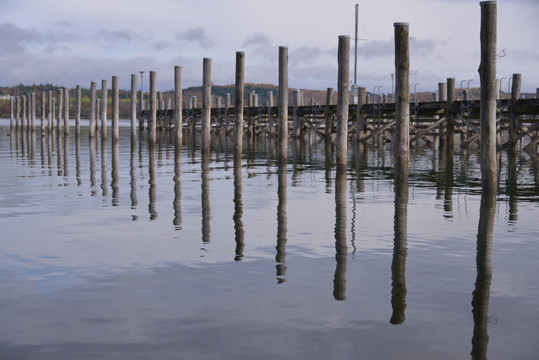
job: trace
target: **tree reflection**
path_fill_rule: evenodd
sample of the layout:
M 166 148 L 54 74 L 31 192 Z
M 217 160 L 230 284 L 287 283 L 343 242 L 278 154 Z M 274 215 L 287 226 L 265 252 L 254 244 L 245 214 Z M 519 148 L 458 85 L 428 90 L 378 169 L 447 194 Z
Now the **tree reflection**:
M 477 237 L 477 249 L 476 262 L 477 274 L 472 301 L 472 309 L 474 324 L 471 355 L 473 359 L 487 359 L 487 350 L 489 338 L 488 333 L 488 317 L 490 298 L 490 289 L 492 277 L 492 245 L 496 208 L 496 192 L 483 192 L 481 198 L 481 204 Z
M 391 302 L 393 311 L 390 321 L 391 324 L 401 324 L 405 321 L 406 299 L 407 292 L 405 274 L 407 250 L 407 208 L 409 192 L 408 189 L 408 179 L 402 179 L 400 180 L 395 180 L 395 202 L 394 225 L 394 244 L 392 266 L 392 291 Z

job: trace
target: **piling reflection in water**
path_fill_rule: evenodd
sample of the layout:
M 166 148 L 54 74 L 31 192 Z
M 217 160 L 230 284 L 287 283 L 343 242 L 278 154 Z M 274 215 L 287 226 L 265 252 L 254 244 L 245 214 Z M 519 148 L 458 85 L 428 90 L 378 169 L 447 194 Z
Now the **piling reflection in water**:
M 177 145 L 175 148 L 174 161 L 174 197 L 173 204 L 174 214 L 173 223 L 175 230 L 182 230 L 182 213 L 181 200 L 182 196 L 181 185 L 182 161 L 182 156 L 181 145 Z
M 453 201 L 452 201 L 454 181 L 454 148 L 448 147 L 446 151 L 445 162 L 445 169 L 444 192 L 444 217 L 449 218 L 453 218 Z
M 235 242 L 236 244 L 234 261 L 241 261 L 244 255 L 244 228 L 242 219 L 243 215 L 243 200 L 242 196 L 243 191 L 242 182 L 242 158 L 241 149 L 235 149 L 234 154 L 234 213 L 233 217 L 235 234 Z
M 407 210 L 409 191 L 408 179 L 395 180 L 395 202 L 394 225 L 394 244 L 392 266 L 391 265 L 392 275 L 392 289 L 391 293 L 392 315 L 390 321 L 391 324 L 401 324 L 405 321 L 406 299 L 407 292 L 405 275 L 405 271 L 407 251 Z
M 284 283 L 286 274 L 286 259 L 287 227 L 287 215 L 286 211 L 287 203 L 287 168 L 286 159 L 279 159 L 278 164 L 278 194 L 277 217 L 277 242 L 276 249 L 277 253 L 275 258 L 276 262 L 276 274 L 278 283 Z
M 148 192 L 149 198 L 148 210 L 150 218 L 150 221 L 157 219 L 158 215 L 156 208 L 156 203 L 157 199 L 156 192 L 156 152 L 157 150 L 155 142 L 149 142 L 149 175 L 149 181 L 148 179 L 149 188 Z
M 210 179 L 209 175 L 210 169 L 210 151 L 209 147 L 203 147 L 201 155 L 201 191 L 202 213 L 202 239 L 203 243 L 209 243 L 210 241 L 211 230 L 210 223 L 211 219 L 210 198 Z
M 518 187 L 517 160 L 515 151 L 508 150 L 507 155 L 507 170 L 506 191 L 509 198 L 509 222 L 518 222 Z
M 81 164 L 80 143 L 80 135 L 78 132 L 75 137 L 76 155 L 76 173 L 77 185 L 80 186 L 82 185 L 81 170 Z
M 89 152 L 90 174 L 90 181 L 91 195 L 94 196 L 98 193 L 97 192 L 95 188 L 96 184 L 95 172 L 96 154 L 96 150 L 95 137 L 91 137 L 90 139 L 89 137 Z
M 346 300 L 346 280 L 347 258 L 348 250 L 346 236 L 346 229 L 347 223 L 346 218 L 346 182 L 347 178 L 346 173 L 346 168 L 337 167 L 335 181 L 335 233 L 336 267 L 334 277 L 334 286 L 333 295 L 336 300 Z
M 108 195 L 107 178 L 107 154 L 106 137 L 101 136 L 101 182 L 102 196 L 105 197 Z
M 488 331 L 490 294 L 490 289 L 492 278 L 492 252 L 493 232 L 495 220 L 496 208 L 496 192 L 483 192 L 481 198 L 481 204 L 477 237 L 477 250 L 476 261 L 477 275 L 472 300 L 472 309 L 474 324 L 471 355 L 473 359 L 487 359 L 487 350 L 489 339 Z
M 64 175 L 63 170 L 63 166 L 64 166 L 63 162 L 64 150 L 64 143 L 63 138 L 64 140 L 64 136 L 60 131 L 57 135 L 57 172 L 58 176 L 62 176 Z
M 61 137 L 61 139 L 64 151 L 63 164 L 63 169 L 64 175 L 65 185 L 68 185 L 68 177 L 70 176 L 69 169 L 70 146 L 69 143 L 69 136 L 70 135 L 66 134 L 65 135 Z
M 119 169 L 118 171 L 119 163 L 119 150 L 118 145 L 119 147 L 118 141 L 112 141 L 112 166 L 111 175 L 112 181 L 111 179 L 112 197 L 112 206 L 119 206 L 119 195 L 120 191 L 119 184 Z

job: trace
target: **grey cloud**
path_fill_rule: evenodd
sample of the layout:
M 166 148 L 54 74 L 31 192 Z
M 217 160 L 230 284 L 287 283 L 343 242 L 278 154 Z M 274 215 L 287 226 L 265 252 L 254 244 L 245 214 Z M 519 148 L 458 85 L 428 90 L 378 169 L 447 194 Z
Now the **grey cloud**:
M 130 43 L 134 42 L 138 40 L 143 40 L 142 35 L 136 33 L 130 30 L 124 29 L 119 30 L 115 30 L 101 29 L 95 35 L 95 37 L 99 42 L 102 46 L 108 47 L 112 46 L 116 42 Z
M 182 41 L 193 42 L 199 44 L 202 48 L 207 49 L 213 47 L 215 43 L 209 36 L 204 28 L 200 27 L 196 27 L 198 28 L 193 28 L 189 29 L 182 33 L 177 33 L 174 39 L 178 41 Z
M 271 41 L 270 37 L 266 34 L 262 32 L 257 32 L 248 37 L 248 38 L 243 44 L 243 46 L 260 45 L 271 45 Z
M 395 48 L 394 39 L 383 41 L 370 41 L 358 47 L 358 52 L 360 56 L 371 57 L 385 57 L 394 56 Z M 423 39 L 411 37 L 410 40 L 410 52 L 416 55 L 429 55 L 437 45 L 437 42 L 433 39 Z M 448 40 L 443 40 L 445 44 Z
M 429 55 L 434 49 L 437 45 L 436 41 L 432 39 L 421 39 L 411 38 L 410 41 L 410 50 L 412 53 L 425 56 L 425 55 Z
M 319 47 L 301 47 L 292 50 L 290 54 L 290 60 L 296 64 L 310 64 L 316 61 L 323 52 Z
M 0 32 L 2 35 L 2 41 L 0 41 L 0 53 L 5 53 L 9 54 L 18 53 L 24 51 L 24 45 L 31 43 L 41 43 L 42 41 L 41 37 L 33 30 L 27 30 L 19 27 L 12 23 L 0 23 Z

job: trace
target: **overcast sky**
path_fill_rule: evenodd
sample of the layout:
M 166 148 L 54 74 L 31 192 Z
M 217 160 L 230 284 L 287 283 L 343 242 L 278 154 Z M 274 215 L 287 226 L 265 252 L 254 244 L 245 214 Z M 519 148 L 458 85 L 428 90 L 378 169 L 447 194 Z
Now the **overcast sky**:
M 358 84 L 371 92 L 374 86 L 383 86 L 382 92 L 391 92 L 391 75 L 394 71 L 393 22 L 408 22 L 410 26 L 411 83 L 418 83 L 417 91 L 436 90 L 438 82 L 445 82 L 447 77 L 455 77 L 457 89 L 462 80 L 474 79 L 470 86 L 478 86 L 480 7 L 478 0 L 380 0 L 373 1 L 247 0 L 0 0 L 0 85 L 48 83 L 71 87 L 79 84 L 89 88 L 89 82 L 119 76 L 121 88 L 129 88 L 130 74 L 145 71 L 144 88 L 148 85 L 147 70 L 157 71 L 158 90 L 167 90 L 173 87 L 173 69 L 175 65 L 183 66 L 183 87 L 198 86 L 202 81 L 202 58 L 212 58 L 212 80 L 214 84 L 234 84 L 235 51 L 245 51 L 246 82 L 278 84 L 278 46 L 289 46 L 289 86 L 296 88 L 323 89 L 337 86 L 337 47 L 339 35 L 350 35 L 352 48 L 354 43 L 354 5 L 359 2 Z M 522 73 L 522 91 L 533 92 L 539 85 L 539 53 L 537 38 L 539 31 L 539 0 L 499 0 L 498 5 L 498 78 L 509 77 L 514 73 Z M 350 75 L 353 82 L 354 48 L 351 52 Z M 502 90 L 507 91 L 508 79 L 502 82 Z

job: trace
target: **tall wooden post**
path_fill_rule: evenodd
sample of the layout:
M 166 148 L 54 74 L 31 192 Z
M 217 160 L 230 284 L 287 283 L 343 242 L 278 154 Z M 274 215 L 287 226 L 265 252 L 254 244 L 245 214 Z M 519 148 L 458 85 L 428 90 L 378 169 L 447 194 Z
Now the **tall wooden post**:
M 497 5 L 496 1 L 484 1 L 480 3 L 481 9 L 481 29 L 480 33 L 481 51 L 481 63 L 479 69 L 481 88 L 480 119 L 480 141 L 481 163 L 482 185 L 484 192 L 496 192 L 497 182 L 496 132 L 496 60 L 497 22 Z
M 210 145 L 211 118 L 211 58 L 204 58 L 203 60 L 202 101 L 202 147 L 208 149 Z
M 16 109 L 15 124 L 15 128 L 18 129 L 20 128 L 21 120 L 21 101 L 20 96 L 17 96 L 16 99 Z
M 338 49 L 338 91 L 337 114 L 336 141 L 336 163 L 338 170 L 347 167 L 347 148 L 349 97 L 349 92 L 348 88 L 349 78 L 350 37 L 345 35 L 339 36 Z
M 107 107 L 108 97 L 108 84 L 107 80 L 103 79 L 102 82 L 101 104 L 101 128 L 102 138 L 105 139 L 107 138 L 107 111 L 108 105 Z
M 64 99 L 63 93 L 63 89 L 58 89 L 57 92 L 57 100 L 58 104 L 57 109 L 57 130 L 59 133 L 63 131 L 63 125 L 64 127 L 63 119 L 64 109 L 63 111 L 64 103 L 63 99 Z
M 81 86 L 77 84 L 76 89 L 76 107 L 75 111 L 76 117 L 75 116 L 76 126 L 76 135 L 78 136 L 80 133 L 80 129 L 81 109 L 82 104 L 81 93 Z
M 40 123 L 41 131 L 41 136 L 45 136 L 46 126 L 45 120 L 46 116 L 46 94 L 43 90 L 43 92 L 41 92 L 41 125 Z
M 288 150 L 288 47 L 284 46 L 280 46 L 279 49 L 279 105 L 278 103 L 279 139 L 278 152 L 279 162 L 285 164 L 286 162 Z
M 234 111 L 235 121 L 234 128 L 235 148 L 236 152 L 239 151 L 241 152 L 242 147 L 243 135 L 243 123 L 244 115 L 243 117 L 244 99 L 244 64 L 245 56 L 244 52 L 236 52 L 235 92 L 235 100 Z
M 513 151 L 515 150 L 517 142 L 518 131 L 519 125 L 519 117 L 517 113 L 517 103 L 520 97 L 521 79 L 521 74 L 513 74 L 512 90 L 511 97 L 510 115 L 509 128 L 509 137 L 508 142 L 509 148 Z
M 137 74 L 131 74 L 131 82 L 130 113 L 130 124 L 131 136 L 132 140 L 135 140 L 137 135 Z
M 64 88 L 64 134 L 69 135 L 69 88 L 65 87 L 67 88 Z
M 445 112 L 446 120 L 446 145 L 447 149 L 454 149 L 454 121 L 453 104 L 455 100 L 455 78 L 447 78 L 447 83 L 446 106 Z
M 12 132 L 15 127 L 14 107 L 14 98 L 12 97 L 10 97 L 10 133 Z
M 326 99 L 325 120 L 325 140 L 327 144 L 331 139 L 332 129 L 333 128 L 332 117 L 330 111 L 330 106 L 332 105 L 333 93 L 333 88 L 327 88 Z
M 267 99 L 268 117 L 268 131 L 270 135 L 273 135 L 274 131 L 274 120 L 272 112 L 273 104 L 273 91 L 268 91 L 267 93 L 268 101 Z
M 21 99 L 22 100 L 21 109 L 22 113 L 21 122 L 21 130 L 23 130 L 23 132 L 26 128 L 26 123 L 27 119 L 26 114 L 26 95 L 23 95 Z
M 148 126 L 149 132 L 149 137 L 150 143 L 155 144 L 157 135 L 156 136 L 157 118 L 157 102 L 156 79 L 156 72 L 151 70 L 149 75 L 150 79 L 150 87 L 149 110 L 149 122 Z
M 33 91 L 30 96 L 31 96 L 31 131 L 35 132 L 36 130 L 36 95 Z
M 228 134 L 228 130 L 230 125 L 230 114 L 229 112 L 231 104 L 231 98 L 230 93 L 226 93 L 225 98 L 225 108 L 224 112 L 225 118 L 225 134 Z
M 409 160 L 409 120 L 410 116 L 409 112 L 410 106 L 409 77 L 409 27 L 408 23 L 394 23 L 395 41 L 395 63 L 396 85 L 396 145 L 395 149 L 396 153 L 395 182 L 408 180 Z
M 293 101 L 294 99 L 293 106 L 293 137 L 295 138 L 299 138 L 301 134 L 300 121 L 300 116 L 298 112 L 298 108 L 300 105 L 300 99 L 301 93 L 299 89 L 298 89 L 294 91 L 293 95 Z
M 176 141 L 176 145 L 181 146 L 182 142 L 183 127 L 182 108 L 182 66 L 175 66 L 175 86 L 174 107 L 175 135 Z
M 90 99 L 89 130 L 89 137 L 92 138 L 95 136 L 96 120 L 96 82 L 92 81 L 91 83 L 90 90 Z
M 438 100 L 439 102 L 443 102 L 447 101 L 447 88 L 446 83 L 438 83 Z
M 48 131 L 51 132 L 54 126 L 53 118 L 54 116 L 54 102 L 53 91 L 48 91 L 48 101 L 49 105 L 48 120 Z
M 364 139 L 365 133 L 365 119 L 364 114 L 362 110 L 362 106 L 366 103 L 366 88 L 362 87 L 357 88 L 358 93 L 357 112 L 357 119 L 356 136 L 356 140 L 360 141 Z
M 112 99 L 111 103 L 112 115 L 112 137 L 113 143 L 119 141 L 119 80 L 118 76 L 112 76 Z

